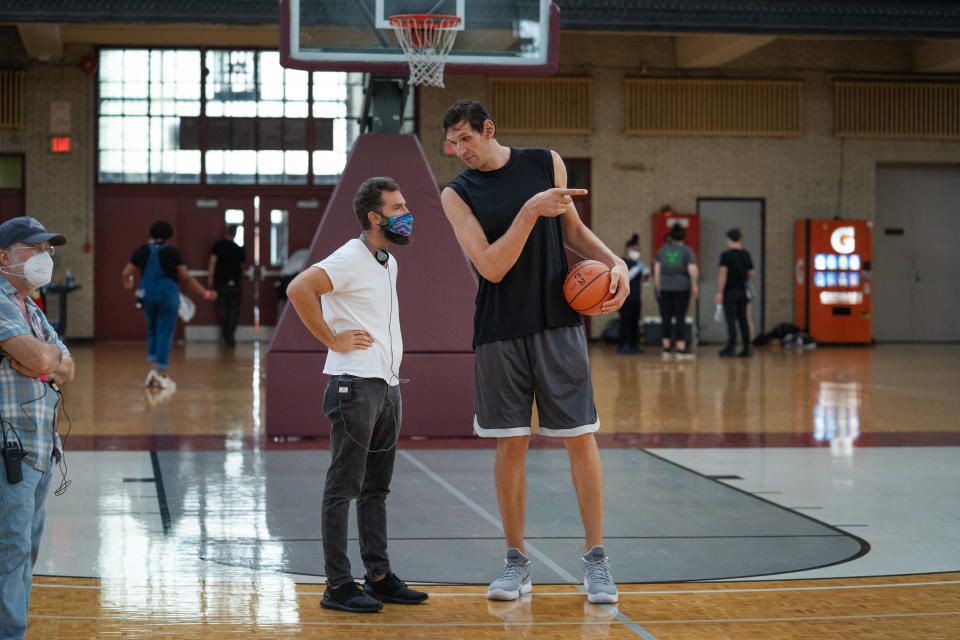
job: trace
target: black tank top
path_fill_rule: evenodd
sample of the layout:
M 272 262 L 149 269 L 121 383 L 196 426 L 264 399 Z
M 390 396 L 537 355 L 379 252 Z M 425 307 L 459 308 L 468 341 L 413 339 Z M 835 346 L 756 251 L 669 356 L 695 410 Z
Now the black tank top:
M 540 217 L 536 222 L 516 262 L 499 283 L 493 283 L 479 276 L 474 327 L 474 345 L 529 335 L 550 328 L 582 325 L 582 317 L 570 308 L 564 300 L 562 287 L 568 268 L 559 218 Z M 490 171 L 466 170 L 448 184 L 472 210 L 491 245 L 505 233 L 526 201 L 535 194 L 555 186 L 553 160 L 549 150 L 533 148 L 511 148 L 510 160 L 503 167 Z

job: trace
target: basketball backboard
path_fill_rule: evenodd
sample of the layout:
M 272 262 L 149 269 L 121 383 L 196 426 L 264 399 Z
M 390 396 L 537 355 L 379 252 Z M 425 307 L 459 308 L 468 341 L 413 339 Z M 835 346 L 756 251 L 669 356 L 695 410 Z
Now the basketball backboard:
M 322 71 L 354 71 L 404 74 L 407 70 L 406 61 L 389 22 L 390 16 L 401 14 L 446 14 L 461 18 L 460 28 L 446 64 L 447 74 L 550 75 L 557 71 L 559 8 L 548 0 L 280 0 L 280 43 L 281 65 L 291 68 Z

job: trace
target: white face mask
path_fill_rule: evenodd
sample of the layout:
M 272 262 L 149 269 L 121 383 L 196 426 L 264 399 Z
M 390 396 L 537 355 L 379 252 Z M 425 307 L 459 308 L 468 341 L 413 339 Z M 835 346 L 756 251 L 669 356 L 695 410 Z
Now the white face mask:
M 53 266 L 53 259 L 46 250 L 32 256 L 24 262 L 10 265 L 3 272 L 23 277 L 34 289 L 44 286 L 50 282 L 52 278 Z M 11 267 L 19 266 L 23 265 L 23 270 L 22 274 L 13 273 L 8 269 Z
M 641 255 L 639 251 L 628 251 L 627 256 L 630 260 L 635 261 L 639 261 Z

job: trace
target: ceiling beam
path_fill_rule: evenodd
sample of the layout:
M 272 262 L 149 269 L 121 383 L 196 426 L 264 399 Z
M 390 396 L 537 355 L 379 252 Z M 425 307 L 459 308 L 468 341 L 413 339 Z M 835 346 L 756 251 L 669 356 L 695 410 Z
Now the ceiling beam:
M 752 35 L 713 34 L 703 34 L 699 35 L 676 35 L 676 59 L 678 68 L 701 68 L 720 67 L 746 54 L 775 40 L 777 36 Z
M 63 40 L 61 36 L 61 25 L 53 23 L 20 23 L 17 27 L 26 52 L 29 57 L 42 61 L 60 61 L 63 56 Z
M 139 46 L 224 46 L 278 48 L 279 32 L 277 25 L 254 26 L 213 24 L 153 24 L 91 23 L 89 24 L 65 24 L 62 29 L 64 41 L 70 43 L 86 43 L 98 45 Z
M 926 40 L 919 43 L 914 54 L 915 71 L 924 72 L 960 72 L 960 41 L 940 40 Z

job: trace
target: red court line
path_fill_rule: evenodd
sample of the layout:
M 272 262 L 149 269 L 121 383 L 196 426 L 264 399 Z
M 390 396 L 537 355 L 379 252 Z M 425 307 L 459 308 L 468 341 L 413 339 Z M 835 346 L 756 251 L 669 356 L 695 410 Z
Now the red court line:
M 329 448 L 328 437 L 305 438 L 276 441 L 265 436 L 199 435 L 86 435 L 74 433 L 66 439 L 64 446 L 67 451 L 147 451 L 176 450 L 215 451 L 236 448 L 239 442 L 242 449 L 285 450 L 324 450 Z M 685 448 L 829 447 L 830 441 L 817 439 L 810 433 L 630 433 L 608 434 L 601 433 L 596 435 L 599 447 L 612 449 Z M 893 432 L 862 433 L 852 444 L 857 447 L 945 446 L 960 446 L 960 431 L 900 431 Z M 428 437 L 400 438 L 400 449 L 495 449 L 495 440 L 468 436 L 444 438 Z M 562 439 L 534 435 L 529 446 L 535 449 L 557 449 L 563 447 Z

